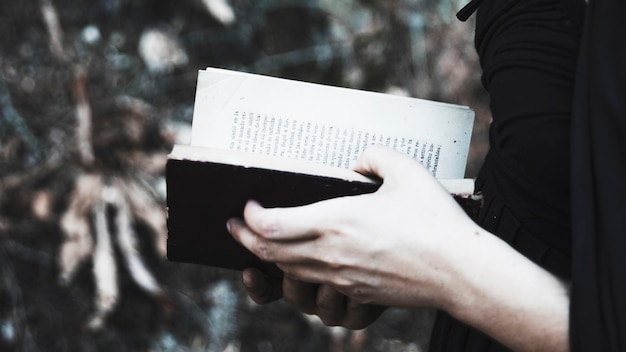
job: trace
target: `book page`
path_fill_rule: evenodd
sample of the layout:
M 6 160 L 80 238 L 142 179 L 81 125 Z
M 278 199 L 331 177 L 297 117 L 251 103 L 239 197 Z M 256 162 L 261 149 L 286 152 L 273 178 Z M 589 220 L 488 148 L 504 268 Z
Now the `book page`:
M 351 168 L 361 153 L 371 144 L 383 144 L 419 160 L 437 178 L 463 178 L 465 169 L 474 115 L 473 111 L 465 107 L 412 98 L 321 85 L 211 68 L 199 73 L 192 129 L 192 145 L 309 161 L 341 168 Z

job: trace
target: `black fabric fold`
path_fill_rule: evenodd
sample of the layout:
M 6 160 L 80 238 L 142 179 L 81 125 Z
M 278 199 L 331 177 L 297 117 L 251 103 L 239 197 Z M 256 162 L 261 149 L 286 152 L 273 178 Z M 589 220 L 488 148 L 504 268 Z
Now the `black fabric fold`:
M 579 65 L 572 129 L 572 190 L 573 244 L 571 312 L 570 319 L 571 347 L 573 351 L 626 351 L 626 3 L 622 0 L 597 0 L 589 2 Z

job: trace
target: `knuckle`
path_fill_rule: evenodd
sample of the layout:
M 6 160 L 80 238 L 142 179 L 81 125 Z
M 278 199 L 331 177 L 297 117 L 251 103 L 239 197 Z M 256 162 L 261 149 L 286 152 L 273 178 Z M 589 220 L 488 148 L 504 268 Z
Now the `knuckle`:
M 332 252 L 329 252 L 324 254 L 321 258 L 321 260 L 326 267 L 334 271 L 339 271 L 346 267 L 345 258 L 341 254 Z
M 270 261 L 273 257 L 273 251 L 270 244 L 267 241 L 260 239 L 255 243 L 254 250 L 255 253 L 261 260 L 266 261 Z
M 277 266 L 278 264 L 279 269 L 283 271 L 284 275 L 293 281 L 298 281 L 305 282 L 305 280 L 297 269 L 297 268 L 291 265 L 278 263 Z
M 344 295 L 352 297 L 354 289 L 355 283 L 349 276 L 345 275 L 335 275 L 332 279 L 331 285 L 336 288 L 339 292 L 344 294 Z
M 259 231 L 265 238 L 272 239 L 279 237 L 281 231 L 281 227 L 280 222 L 276 219 L 272 217 L 268 217 L 259 221 Z
M 334 312 L 340 308 L 338 304 L 336 302 L 332 302 L 327 300 L 322 300 L 318 299 L 316 303 L 317 307 L 320 312 Z
M 364 307 L 371 304 L 373 302 L 371 289 L 358 284 L 354 282 L 349 282 L 345 281 L 342 291 L 347 293 L 345 294 L 350 297 L 350 303 L 348 304 L 346 310 L 356 312 L 363 311 Z

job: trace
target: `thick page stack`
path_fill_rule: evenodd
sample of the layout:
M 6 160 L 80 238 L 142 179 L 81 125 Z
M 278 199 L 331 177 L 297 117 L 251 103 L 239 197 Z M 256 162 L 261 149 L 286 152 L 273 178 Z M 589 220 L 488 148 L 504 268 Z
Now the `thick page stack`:
M 167 167 L 168 245 L 168 260 L 209 265 L 240 270 L 250 266 L 258 267 L 273 275 L 281 275 L 277 268 L 262 262 L 232 239 L 225 226 L 228 217 L 241 217 L 247 199 L 254 199 L 269 207 L 302 205 L 329 198 L 374 192 L 381 183 L 350 170 L 359 156 L 370 144 L 384 144 L 418 160 L 454 195 L 469 195 L 473 194 L 473 180 L 463 179 L 474 118 L 474 112 L 466 107 L 412 98 L 314 84 L 219 69 L 210 68 L 199 73 L 192 129 L 191 145 L 176 145 L 169 156 Z

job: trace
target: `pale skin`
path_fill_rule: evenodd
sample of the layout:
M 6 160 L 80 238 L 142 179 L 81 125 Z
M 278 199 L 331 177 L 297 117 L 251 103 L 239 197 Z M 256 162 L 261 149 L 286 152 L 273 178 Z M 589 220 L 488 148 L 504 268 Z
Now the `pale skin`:
M 282 282 L 269 281 L 255 269 L 244 270 L 243 281 L 251 297 L 259 303 L 265 303 L 282 296 L 305 313 L 318 315 L 327 325 L 339 325 L 355 329 L 362 328 L 374 321 L 387 306 L 402 307 L 429 307 L 443 310 L 460 320 L 486 333 L 510 348 L 519 351 L 568 351 L 569 290 L 567 284 L 532 262 L 498 238 L 476 225 L 439 184 L 418 162 L 384 147 L 372 146 L 365 151 L 354 169 L 361 173 L 380 177 L 384 183 L 376 193 L 332 199 L 300 207 L 267 209 L 252 200 L 245 206 L 244 219 L 229 219 L 228 226 L 233 236 L 263 260 L 274 262 L 285 272 Z

